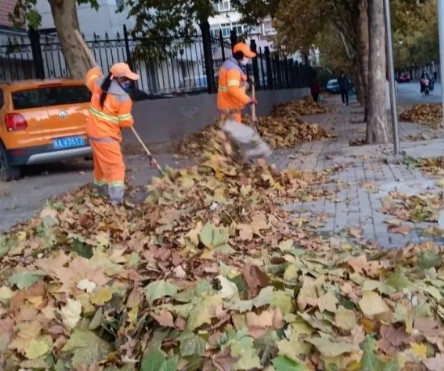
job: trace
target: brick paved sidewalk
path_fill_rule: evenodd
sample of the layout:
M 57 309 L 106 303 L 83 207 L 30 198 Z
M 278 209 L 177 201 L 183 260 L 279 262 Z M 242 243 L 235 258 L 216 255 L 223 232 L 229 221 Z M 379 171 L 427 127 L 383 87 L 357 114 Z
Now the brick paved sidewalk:
M 410 241 L 415 242 L 426 241 L 421 235 L 421 230 L 433 224 L 427 223 L 403 223 L 413 228 L 409 236 L 387 232 L 388 225 L 383 221 L 394 217 L 380 213 L 382 201 L 392 190 L 414 195 L 422 191 L 439 190 L 435 185 L 435 180 L 428 178 L 418 171 L 410 168 L 403 164 L 393 164 L 386 162 L 393 152 L 393 147 L 389 145 L 350 146 L 348 141 L 364 138 L 366 125 L 359 121 L 362 117 L 362 111 L 357 105 L 348 107 L 337 106 L 336 110 L 324 115 L 306 117 L 306 121 L 317 122 L 328 130 L 335 132 L 339 136 L 334 139 L 306 143 L 296 148 L 290 156 L 288 152 L 277 153 L 275 159 L 276 165 L 281 168 L 288 166 L 306 170 L 323 169 L 334 166 L 341 166 L 345 169 L 333 176 L 333 181 L 321 187 L 335 193 L 335 200 L 326 199 L 321 201 L 297 203 L 285 206 L 299 217 L 327 214 L 326 222 L 321 230 L 327 234 L 338 234 L 349 228 L 362 229 L 364 239 L 377 241 L 380 246 L 386 248 L 402 247 Z M 408 155 L 417 157 L 440 156 L 444 151 L 444 139 L 419 142 L 402 142 L 401 148 Z M 409 124 L 401 124 L 400 132 L 408 135 L 419 133 L 425 129 L 419 125 Z M 374 183 L 375 189 L 368 188 L 369 183 Z

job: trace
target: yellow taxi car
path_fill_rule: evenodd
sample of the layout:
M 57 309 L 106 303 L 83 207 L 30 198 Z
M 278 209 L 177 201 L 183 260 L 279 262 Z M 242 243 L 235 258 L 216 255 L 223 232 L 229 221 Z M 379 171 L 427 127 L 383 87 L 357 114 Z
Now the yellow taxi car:
M 87 157 L 91 155 L 91 149 L 88 143 L 86 131 L 89 104 L 91 96 L 90 92 L 81 81 L 64 79 L 60 80 L 19 81 L 8 84 L 0 84 L 0 180 L 9 181 L 19 177 L 21 168 L 26 165 L 48 163 L 76 157 Z

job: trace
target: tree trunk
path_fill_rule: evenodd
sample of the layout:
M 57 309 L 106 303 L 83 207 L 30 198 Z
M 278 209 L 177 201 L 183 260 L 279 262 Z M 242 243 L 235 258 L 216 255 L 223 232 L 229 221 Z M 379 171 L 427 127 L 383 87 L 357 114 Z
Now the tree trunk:
M 367 10 L 367 0 L 359 0 L 359 8 L 358 31 L 359 44 L 357 53 L 358 55 L 359 72 L 360 88 L 360 102 L 364 107 L 364 122 L 367 122 L 368 118 L 368 106 L 369 102 L 368 95 L 369 63 L 369 22 Z
M 76 0 L 49 0 L 54 21 L 61 47 L 63 55 L 71 77 L 75 79 L 83 79 L 86 73 L 91 67 L 88 56 L 82 48 L 80 48 L 76 37 L 74 31 L 79 29 L 79 25 L 76 8 Z
M 367 143 L 388 143 L 388 137 L 386 107 L 386 62 L 385 39 L 384 9 L 382 0 L 368 0 L 369 30 L 369 81 L 367 134 Z

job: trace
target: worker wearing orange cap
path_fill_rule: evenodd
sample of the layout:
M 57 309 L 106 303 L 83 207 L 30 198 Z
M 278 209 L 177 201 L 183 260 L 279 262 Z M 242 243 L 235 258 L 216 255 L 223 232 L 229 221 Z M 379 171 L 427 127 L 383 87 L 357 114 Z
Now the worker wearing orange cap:
M 249 104 L 257 104 L 256 100 L 249 97 L 246 92 L 248 86 L 247 79 L 247 75 L 245 71 L 245 67 L 250 59 L 256 56 L 245 43 L 241 42 L 235 45 L 233 49 L 233 56 L 227 59 L 223 64 L 220 70 L 219 76 L 217 100 L 217 106 L 221 116 L 222 121 L 229 117 L 241 123 L 241 111 Z
M 256 99 L 251 98 L 247 95 L 248 85 L 248 78 L 244 68 L 248 63 L 249 59 L 256 56 L 245 43 L 241 42 L 235 45 L 233 49 L 233 56 L 227 59 L 220 69 L 217 99 L 217 106 L 220 113 L 222 129 L 229 134 L 230 137 L 236 141 L 247 159 L 251 159 L 254 157 L 268 157 L 271 153 L 269 146 L 261 139 L 257 132 L 250 127 L 242 124 L 241 119 L 241 111 L 249 104 L 257 104 Z
M 132 109 L 132 101 L 128 93 L 132 82 L 140 77 L 132 71 L 126 63 L 117 63 L 112 66 L 108 76 L 104 78 L 98 66 L 92 69 L 86 74 L 86 85 L 92 91 L 87 129 L 90 144 L 92 148 L 94 164 L 94 189 L 100 194 L 108 197 L 114 203 L 119 203 L 123 200 L 124 188 L 125 167 L 120 145 L 122 140 L 121 129 L 132 126 L 134 121 L 131 113 Z

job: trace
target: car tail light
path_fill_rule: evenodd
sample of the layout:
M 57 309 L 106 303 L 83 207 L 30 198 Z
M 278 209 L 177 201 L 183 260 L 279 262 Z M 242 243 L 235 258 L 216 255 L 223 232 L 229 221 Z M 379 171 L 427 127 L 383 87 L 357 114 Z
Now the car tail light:
M 5 114 L 5 124 L 8 131 L 12 131 L 25 130 L 27 127 L 27 123 L 24 117 L 20 114 L 15 113 Z

